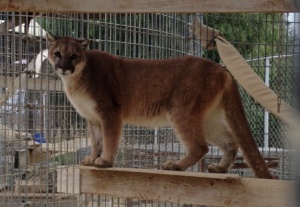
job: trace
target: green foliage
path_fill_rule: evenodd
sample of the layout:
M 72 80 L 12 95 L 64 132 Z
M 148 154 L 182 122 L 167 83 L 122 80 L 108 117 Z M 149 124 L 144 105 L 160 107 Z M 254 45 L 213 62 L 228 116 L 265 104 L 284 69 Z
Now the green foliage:
M 245 59 L 253 59 L 261 57 L 277 56 L 280 51 L 282 55 L 288 54 L 293 51 L 292 43 L 293 39 L 292 33 L 289 29 L 286 17 L 279 14 L 211 14 L 203 16 L 203 20 L 204 24 L 217 29 L 221 31 L 226 38 L 232 43 Z M 276 92 L 284 100 L 289 103 L 293 102 L 292 85 L 292 80 L 293 74 L 292 65 L 293 61 L 292 58 L 283 57 L 280 66 L 278 58 L 270 58 L 270 88 Z M 240 90 L 247 116 L 250 126 L 259 146 L 263 146 L 264 132 L 264 108 L 257 104 L 241 87 Z M 270 115 L 269 128 L 270 147 L 282 147 L 283 142 L 279 135 L 284 126 L 278 119 Z M 253 60 L 248 62 L 259 77 L 264 81 L 265 75 L 265 59 Z M 220 62 L 219 54 L 215 51 L 205 51 L 204 56 L 217 62 Z M 282 25 L 279 24 L 282 20 Z
M 55 157 L 55 161 L 59 163 L 59 165 L 76 165 L 77 163 L 76 157 L 75 155 L 77 154 L 71 153 L 68 153 Z
M 237 49 L 241 53 L 244 58 L 255 57 L 262 57 L 267 56 L 278 53 L 279 34 L 280 28 L 279 22 L 281 18 L 286 19 L 279 14 L 213 14 L 211 15 L 205 15 L 203 18 L 203 23 L 207 25 L 217 29 L 223 33 L 227 40 L 229 40 Z M 287 27 L 283 27 L 283 34 L 286 34 Z M 282 42 L 285 43 L 286 41 Z

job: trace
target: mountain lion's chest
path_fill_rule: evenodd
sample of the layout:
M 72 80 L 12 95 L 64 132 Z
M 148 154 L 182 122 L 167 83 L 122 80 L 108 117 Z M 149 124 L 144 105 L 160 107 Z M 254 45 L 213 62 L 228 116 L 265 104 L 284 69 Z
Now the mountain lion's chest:
M 69 100 L 75 108 L 78 113 L 83 117 L 89 121 L 99 121 L 99 116 L 96 110 L 96 107 L 97 105 L 95 101 L 87 95 L 85 94 L 78 94 L 74 93 L 76 94 L 68 95 Z
M 71 83 L 65 82 L 65 90 L 68 98 L 71 103 L 79 114 L 83 117 L 89 121 L 97 122 L 101 120 L 100 119 L 98 112 L 96 110 L 97 105 L 96 101 L 92 98 L 90 96 L 86 91 L 79 89 L 75 91 L 71 90 L 72 86 Z

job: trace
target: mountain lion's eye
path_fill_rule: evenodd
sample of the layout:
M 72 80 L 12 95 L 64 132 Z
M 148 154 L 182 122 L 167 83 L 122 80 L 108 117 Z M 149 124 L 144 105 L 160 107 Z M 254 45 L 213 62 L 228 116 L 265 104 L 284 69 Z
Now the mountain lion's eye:
M 55 52 L 54 54 L 55 56 L 60 58 L 61 57 L 61 53 L 59 52 Z
M 78 58 L 79 57 L 75 54 L 73 54 L 69 57 L 73 60 L 74 60 Z

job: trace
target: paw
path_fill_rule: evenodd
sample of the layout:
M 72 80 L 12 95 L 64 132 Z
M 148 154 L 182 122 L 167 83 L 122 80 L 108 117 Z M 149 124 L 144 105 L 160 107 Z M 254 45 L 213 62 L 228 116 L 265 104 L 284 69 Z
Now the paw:
M 163 170 L 178 171 L 182 171 L 182 170 L 179 165 L 172 161 L 166 161 L 166 162 L 162 164 L 162 168 Z
M 94 160 L 96 159 L 94 159 L 90 156 L 86 156 L 81 162 L 82 165 L 87 166 L 93 166 L 94 164 Z
M 224 167 L 214 163 L 212 164 L 210 164 L 207 169 L 208 169 L 208 172 L 211 173 L 227 173 L 228 169 L 225 169 Z
M 94 161 L 93 165 L 98 168 L 108 168 L 113 166 L 113 163 L 107 161 L 100 157 L 99 157 Z

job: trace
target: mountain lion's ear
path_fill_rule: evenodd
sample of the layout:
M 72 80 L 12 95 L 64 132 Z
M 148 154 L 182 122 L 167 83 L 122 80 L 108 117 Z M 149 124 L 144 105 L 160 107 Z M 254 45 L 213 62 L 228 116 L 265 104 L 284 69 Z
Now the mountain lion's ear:
M 84 40 L 79 40 L 79 42 L 82 47 L 82 48 L 87 49 L 88 46 L 90 41 L 88 40 L 90 39 L 82 39 Z
M 57 39 L 57 37 L 56 37 L 49 32 L 47 32 L 46 35 L 47 40 L 48 44 L 48 46 L 51 46 Z

